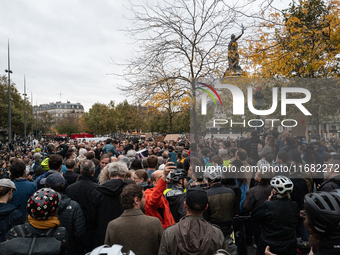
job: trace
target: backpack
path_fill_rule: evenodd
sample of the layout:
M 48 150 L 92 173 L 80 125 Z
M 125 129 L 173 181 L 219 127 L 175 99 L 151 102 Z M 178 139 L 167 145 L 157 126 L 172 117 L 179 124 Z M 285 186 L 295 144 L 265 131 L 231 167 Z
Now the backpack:
M 258 143 L 252 143 L 250 144 L 249 157 L 255 160 L 256 161 L 260 160 L 259 159 L 258 152 Z
M 61 250 L 61 242 L 52 236 L 58 227 L 57 226 L 48 230 L 46 233 L 32 236 L 28 234 L 27 228 L 25 228 L 26 224 L 22 224 L 24 225 L 19 225 L 14 227 L 17 234 L 17 238 L 11 239 L 11 240 L 0 243 L 0 254 L 3 255 L 45 255 L 47 254 L 52 255 L 56 255 L 60 254 Z

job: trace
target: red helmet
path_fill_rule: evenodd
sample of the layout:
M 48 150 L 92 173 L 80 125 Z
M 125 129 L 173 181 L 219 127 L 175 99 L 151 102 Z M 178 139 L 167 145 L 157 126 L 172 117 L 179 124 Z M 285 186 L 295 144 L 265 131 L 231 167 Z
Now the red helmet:
M 48 188 L 42 188 L 34 193 L 30 198 L 28 201 L 26 208 L 28 215 L 29 215 L 33 218 L 45 220 L 50 218 L 54 215 L 58 208 L 59 198 L 58 193 L 52 189 Z

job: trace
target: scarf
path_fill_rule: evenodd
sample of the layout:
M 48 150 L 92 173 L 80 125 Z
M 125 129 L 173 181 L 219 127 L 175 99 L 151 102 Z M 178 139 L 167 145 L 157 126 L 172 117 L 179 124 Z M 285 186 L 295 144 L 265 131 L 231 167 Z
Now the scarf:
M 60 223 L 57 217 L 54 216 L 49 219 L 45 220 L 36 219 L 31 217 L 32 216 L 28 216 L 28 222 L 34 227 L 40 229 L 49 229 L 54 227 L 60 225 Z

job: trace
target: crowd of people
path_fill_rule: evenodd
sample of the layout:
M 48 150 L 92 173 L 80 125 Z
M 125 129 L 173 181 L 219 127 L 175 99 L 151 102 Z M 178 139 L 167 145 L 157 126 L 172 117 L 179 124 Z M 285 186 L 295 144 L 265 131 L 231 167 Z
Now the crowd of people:
M 255 130 L 242 139 L 201 139 L 196 143 L 185 136 L 173 141 L 157 141 L 153 139 L 109 139 L 99 142 L 80 140 L 65 142 L 42 141 L 33 145 L 0 144 L 0 254 L 34 254 L 40 250 L 48 254 L 82 254 L 99 251 L 97 247 L 121 245 L 123 253 L 131 250 L 136 255 L 149 254 L 215 254 L 220 248 L 233 254 L 238 248 L 233 240 L 236 232 L 241 233 L 248 247 L 255 247 L 257 255 L 283 255 L 297 254 L 297 240 L 309 241 L 312 254 L 340 254 L 340 155 L 336 139 L 322 140 L 313 144 L 299 143 L 286 131 L 279 134 L 276 129 L 260 137 Z M 234 219 L 239 216 L 249 216 L 249 219 L 235 223 Z M 175 162 L 168 158 L 173 153 L 178 154 Z M 231 166 L 236 170 L 236 174 L 226 171 Z

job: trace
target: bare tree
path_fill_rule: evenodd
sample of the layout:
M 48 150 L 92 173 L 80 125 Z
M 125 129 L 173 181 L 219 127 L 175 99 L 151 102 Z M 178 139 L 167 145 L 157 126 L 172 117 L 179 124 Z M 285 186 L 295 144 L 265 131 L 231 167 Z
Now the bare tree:
M 196 127 L 196 84 L 200 79 L 221 78 L 227 69 L 228 55 L 227 47 L 230 40 L 230 28 L 238 26 L 236 22 L 246 4 L 229 6 L 224 1 L 216 0 L 209 1 L 205 0 L 177 0 L 172 2 L 164 1 L 154 4 L 146 3 L 142 5 L 130 3 L 130 9 L 134 16 L 132 17 L 133 27 L 125 30 L 138 45 L 139 49 L 133 57 L 127 61 L 122 77 L 131 84 L 127 87 L 120 87 L 121 90 L 143 102 L 149 100 L 151 94 L 160 92 L 168 80 L 172 81 L 182 90 L 190 91 L 191 103 L 191 127 Z M 198 141 L 197 132 L 194 128 L 195 141 Z

